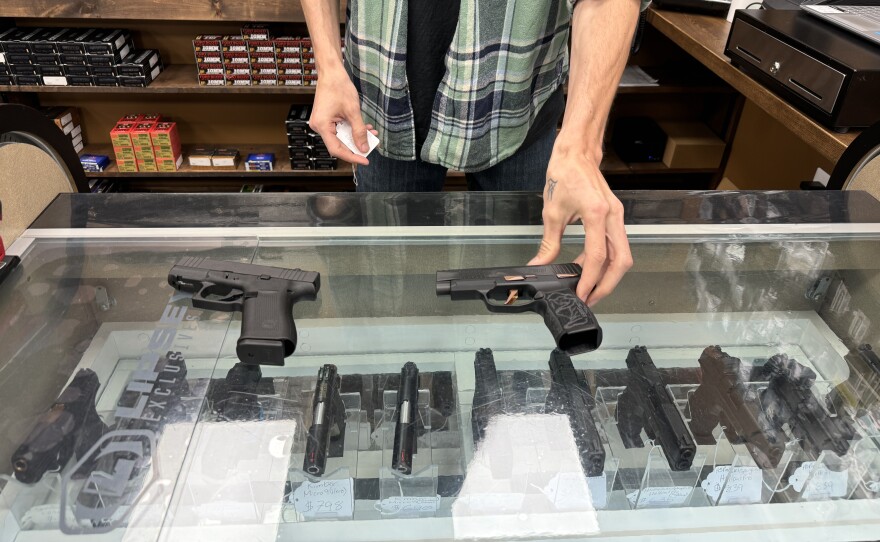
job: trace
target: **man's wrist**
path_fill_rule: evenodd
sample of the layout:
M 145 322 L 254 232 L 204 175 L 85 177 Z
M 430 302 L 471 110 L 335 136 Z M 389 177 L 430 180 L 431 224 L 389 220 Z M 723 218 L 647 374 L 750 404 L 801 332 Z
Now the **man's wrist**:
M 573 157 L 579 157 L 595 163 L 597 167 L 601 162 L 603 154 L 601 142 L 592 141 L 582 133 L 578 134 L 567 131 L 564 127 L 560 131 L 555 142 L 553 150 L 553 155 L 560 158 Z

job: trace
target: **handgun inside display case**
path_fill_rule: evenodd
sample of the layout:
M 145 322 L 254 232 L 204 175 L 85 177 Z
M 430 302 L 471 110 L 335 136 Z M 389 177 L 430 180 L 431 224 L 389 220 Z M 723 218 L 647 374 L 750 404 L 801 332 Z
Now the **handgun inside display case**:
M 93 229 L 81 239 L 34 236 L 0 289 L 0 413 L 0 445 L 8 474 L 0 482 L 0 541 L 57 540 L 69 533 L 170 541 L 213 538 L 325 540 L 572 539 L 599 536 L 634 539 L 649 531 L 671 541 L 693 533 L 732 537 L 745 528 L 782 540 L 803 537 L 803 519 L 829 539 L 869 539 L 880 524 L 880 389 L 875 351 L 880 339 L 880 264 L 870 257 L 880 245 L 880 234 L 827 234 L 824 241 L 792 231 L 749 238 L 738 225 L 729 234 L 635 235 L 631 241 L 637 264 L 613 295 L 592 309 L 603 336 L 599 349 L 575 355 L 560 350 L 541 313 L 491 314 L 482 300 L 450 300 L 437 296 L 437 270 L 483 269 L 530 259 L 538 237 L 498 225 L 482 229 L 329 228 L 278 230 L 176 239 L 165 231 L 138 240 Z M 183 256 L 320 273 L 316 300 L 295 305 L 296 350 L 279 365 L 242 364 L 236 347 L 253 314 L 196 308 L 191 297 L 168 284 L 168 272 Z M 393 220 L 425 214 L 410 199 L 336 201 L 336 216 Z M 263 219 L 296 212 L 325 226 L 332 224 L 305 204 L 259 210 Z M 572 261 L 583 246 L 567 236 L 560 261 Z M 214 302 L 235 303 L 237 293 L 224 290 Z M 488 203 L 473 216 L 496 216 Z

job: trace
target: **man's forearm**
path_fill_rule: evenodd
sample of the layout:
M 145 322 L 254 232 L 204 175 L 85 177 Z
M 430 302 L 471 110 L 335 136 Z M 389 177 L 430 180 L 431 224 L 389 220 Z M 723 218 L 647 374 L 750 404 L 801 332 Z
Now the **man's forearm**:
M 557 140 L 557 148 L 566 152 L 584 153 L 598 165 L 602 155 L 602 139 L 608 115 L 627 59 L 639 12 L 639 0 L 581 0 L 575 7 L 572 22 L 572 45 L 568 97 L 561 134 Z
M 340 44 L 339 19 L 339 0 L 301 0 L 303 10 L 315 52 L 316 65 L 319 73 L 331 73 L 343 70 L 342 56 Z

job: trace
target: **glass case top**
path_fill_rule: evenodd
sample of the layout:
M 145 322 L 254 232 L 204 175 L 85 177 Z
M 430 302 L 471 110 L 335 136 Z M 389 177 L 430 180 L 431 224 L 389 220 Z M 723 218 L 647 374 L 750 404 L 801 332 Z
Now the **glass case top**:
M 355 236 L 302 233 L 294 237 L 255 237 L 34 239 L 0 290 L 0 440 L 2 540 L 50 540 L 71 534 L 137 537 L 144 540 L 243 539 L 316 540 L 581 539 L 600 536 L 684 539 L 693 535 L 731 537 L 760 530 L 779 540 L 804 538 L 804 528 L 829 540 L 875 539 L 880 527 L 880 367 L 874 348 L 880 343 L 880 232 L 743 234 L 741 229 L 700 239 L 642 235 L 632 238 L 635 265 L 614 293 L 592 311 L 602 330 L 599 349 L 574 355 L 562 351 L 540 313 L 492 313 L 484 300 L 438 294 L 437 271 L 520 265 L 531 257 L 541 233 L 472 235 L 438 232 L 409 236 L 364 230 Z M 168 273 L 183 260 L 229 262 L 211 278 L 218 283 L 248 274 L 243 263 L 302 271 L 255 273 L 257 281 L 287 280 L 293 297 L 249 305 L 267 297 L 218 287 L 203 291 L 204 304 L 192 296 L 198 277 L 179 275 L 173 289 Z M 538 289 L 519 288 L 512 305 L 549 298 L 567 278 L 556 272 Z M 567 237 L 559 262 L 573 261 L 583 247 L 577 237 Z M 248 352 L 269 361 L 280 353 L 284 365 L 244 364 Z M 502 309 L 517 274 L 495 273 L 504 279 Z M 462 284 L 483 274 L 461 274 Z

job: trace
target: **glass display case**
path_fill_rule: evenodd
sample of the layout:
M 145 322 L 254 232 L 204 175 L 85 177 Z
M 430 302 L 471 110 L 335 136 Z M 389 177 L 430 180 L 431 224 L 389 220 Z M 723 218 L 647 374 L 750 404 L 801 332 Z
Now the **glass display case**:
M 54 540 L 72 534 L 98 539 L 153 540 L 396 540 L 641 538 L 677 540 L 742 540 L 744 536 L 789 540 L 874 540 L 880 536 L 880 357 L 880 214 L 870 198 L 847 200 L 828 217 L 828 195 L 802 200 L 823 213 L 769 216 L 765 199 L 763 220 L 712 219 L 718 209 L 712 195 L 627 201 L 645 215 L 629 228 L 635 265 L 612 295 L 593 309 L 604 333 L 600 349 L 571 357 L 558 349 L 539 315 L 492 315 L 481 301 L 454 301 L 436 295 L 437 270 L 521 265 L 532 257 L 541 235 L 532 196 L 509 196 L 501 209 L 484 199 L 462 207 L 454 196 L 402 210 L 399 200 L 340 199 L 358 206 L 342 210 L 362 223 L 283 224 L 283 206 L 266 204 L 282 223 L 201 225 L 191 215 L 183 228 L 108 220 L 80 201 L 55 202 L 69 211 L 69 227 L 39 222 L 10 248 L 22 260 L 0 286 L 0 541 Z M 242 313 L 193 308 L 190 297 L 168 285 L 169 269 L 184 256 L 320 272 L 318 298 L 294 305 L 297 349 L 281 366 L 242 365 L 235 352 L 242 325 Z M 572 261 L 584 247 L 575 225 L 567 231 L 559 261 Z M 463 223 L 443 223 L 452 208 L 480 209 Z M 680 220 L 651 218 L 651 206 Z

